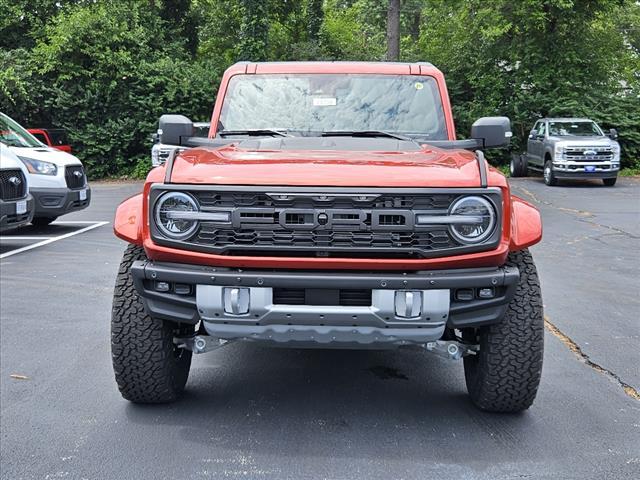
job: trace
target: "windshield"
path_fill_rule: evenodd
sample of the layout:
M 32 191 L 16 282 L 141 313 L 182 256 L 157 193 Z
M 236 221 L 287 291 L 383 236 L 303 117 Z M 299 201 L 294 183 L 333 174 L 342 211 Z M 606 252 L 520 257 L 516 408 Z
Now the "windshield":
M 263 129 L 282 130 L 303 135 L 312 135 L 332 131 L 363 131 L 378 130 L 429 139 L 444 140 L 448 139 L 442 104 L 436 81 L 433 77 L 404 75 L 318 74 L 276 74 L 270 75 L 238 75 L 231 78 L 224 100 L 218 129 L 231 131 Z
M 48 132 L 51 139 L 52 144 L 58 146 L 68 145 L 69 143 L 67 135 L 65 130 L 59 129 L 49 129 Z
M 44 145 L 36 139 L 33 135 L 28 132 L 17 123 L 7 116 L 1 113 L 0 114 L 0 141 L 6 145 L 14 147 L 41 147 Z
M 602 132 L 596 123 L 591 121 L 567 122 L 557 122 L 549 121 L 549 135 L 556 136 L 603 136 Z

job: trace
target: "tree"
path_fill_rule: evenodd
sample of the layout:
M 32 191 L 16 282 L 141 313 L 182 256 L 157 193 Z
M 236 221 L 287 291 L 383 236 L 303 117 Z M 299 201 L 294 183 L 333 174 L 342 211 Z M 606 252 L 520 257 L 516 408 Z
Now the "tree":
M 308 0 L 307 7 L 307 14 L 308 36 L 310 41 L 317 41 L 319 38 L 320 31 L 323 21 L 324 14 L 323 11 L 323 0 Z
M 543 115 L 591 116 L 605 128 L 618 128 L 625 166 L 640 166 L 640 4 L 635 0 L 464 0 L 164 0 L 0 0 L 0 110 L 28 126 L 42 125 L 67 128 L 80 158 L 86 162 L 92 177 L 146 172 L 149 162 L 149 135 L 155 130 L 158 116 L 165 112 L 182 113 L 200 121 L 208 118 L 222 71 L 237 60 L 384 60 L 431 61 L 445 73 L 459 136 L 465 137 L 472 122 L 480 116 L 502 114 L 512 118 L 515 148 L 521 147 L 534 120 Z
M 268 8 L 268 2 L 260 0 L 243 0 L 243 16 L 240 31 L 240 36 L 239 59 L 251 61 L 264 61 L 267 57 L 267 52 L 269 25 Z
M 387 60 L 392 61 L 398 61 L 400 57 L 400 0 L 389 0 L 387 16 Z
M 423 26 L 418 54 L 441 68 L 447 76 L 458 132 L 465 135 L 473 121 L 480 116 L 501 114 L 511 117 L 516 148 L 523 148 L 528 130 L 537 118 L 562 110 L 573 116 L 580 112 L 587 116 L 597 117 L 606 104 L 589 101 L 595 98 L 632 98 L 634 94 L 620 91 L 621 84 L 633 84 L 629 61 L 630 49 L 616 24 L 617 13 L 622 5 L 629 5 L 633 0 L 582 0 L 578 2 L 563 0 L 499 0 L 489 3 L 479 0 L 470 0 L 462 4 L 445 0 L 432 0 L 424 10 L 429 22 Z M 627 165 L 632 159 L 626 156 Z
M 78 5 L 61 12 L 45 31 L 32 53 L 32 64 L 36 65 L 42 91 L 39 103 L 48 115 L 46 123 L 65 128 L 92 177 L 133 173 L 137 166 L 143 166 L 142 173 L 149 163 L 150 135 L 156 129 L 159 115 L 169 112 L 183 113 L 197 120 L 209 117 L 220 68 L 210 64 L 192 62 L 181 38 L 174 38 L 174 32 L 157 11 L 150 11 L 145 0 L 122 0 L 114 3 Z

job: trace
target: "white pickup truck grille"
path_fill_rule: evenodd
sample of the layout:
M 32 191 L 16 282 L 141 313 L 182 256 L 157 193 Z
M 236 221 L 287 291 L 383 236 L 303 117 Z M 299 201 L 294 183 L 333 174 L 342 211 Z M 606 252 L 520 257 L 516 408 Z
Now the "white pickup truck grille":
M 564 159 L 566 160 L 590 162 L 607 161 L 611 161 L 613 158 L 613 152 L 611 146 L 566 146 L 564 149 Z

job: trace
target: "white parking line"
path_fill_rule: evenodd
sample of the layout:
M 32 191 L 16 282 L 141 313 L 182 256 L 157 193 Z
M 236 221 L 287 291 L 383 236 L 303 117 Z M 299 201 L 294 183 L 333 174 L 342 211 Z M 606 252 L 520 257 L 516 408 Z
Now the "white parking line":
M 25 241 L 32 240 L 45 240 L 55 238 L 57 237 L 41 236 L 0 236 L 0 241 L 11 240 Z
M 91 223 L 93 224 L 79 230 L 55 237 L 44 240 L 31 245 L 26 246 L 15 250 L 10 251 L 0 255 L 0 260 L 26 251 L 46 245 L 54 242 L 74 236 L 85 232 L 105 225 L 109 223 L 108 221 L 103 221 L 99 222 L 73 222 L 76 223 L 80 223 L 84 224 Z M 56 222 L 59 223 L 71 223 L 69 222 Z
M 69 221 L 65 220 L 61 221 L 59 220 L 55 220 L 57 221 L 52 222 L 52 224 L 61 225 L 67 224 L 71 225 L 78 224 L 90 224 L 97 223 L 94 221 Z M 107 223 L 109 222 L 104 222 Z

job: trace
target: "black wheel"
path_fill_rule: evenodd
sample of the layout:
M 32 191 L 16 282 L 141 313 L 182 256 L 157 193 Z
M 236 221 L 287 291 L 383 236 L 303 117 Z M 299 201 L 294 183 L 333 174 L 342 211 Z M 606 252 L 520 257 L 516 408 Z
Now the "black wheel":
M 603 182 L 605 186 L 613 186 L 616 184 L 617 178 L 618 177 L 613 177 L 615 178 L 607 178 L 603 179 Z
M 39 227 L 43 227 L 47 226 L 57 219 L 57 217 L 34 217 L 31 222 L 33 226 Z
M 523 155 L 519 154 L 513 154 L 511 158 L 510 165 L 510 177 L 519 177 L 526 176 L 527 172 L 527 164 L 526 159 Z
M 135 290 L 129 270 L 134 261 L 147 259 L 142 247 L 131 245 L 125 250 L 116 281 L 112 310 L 111 335 L 112 360 L 116 381 L 121 394 L 127 400 L 138 403 L 163 403 L 175 400 L 183 391 L 189 374 L 192 352 L 175 346 L 172 339 L 177 335 L 187 335 L 193 332 L 194 327 L 189 325 L 183 326 L 151 317 L 147 314 L 142 301 Z
M 552 166 L 552 162 L 548 159 L 545 163 L 543 173 L 544 183 L 548 186 L 556 186 L 557 184 L 557 180 L 554 174 Z
M 543 308 L 539 281 L 532 257 L 527 249 L 509 255 L 508 264 L 519 268 L 520 280 L 515 294 L 502 321 L 496 324 L 463 333 L 467 340 L 475 339 L 480 345 L 479 353 L 464 358 L 465 378 L 469 394 L 474 404 L 482 410 L 494 412 L 518 412 L 529 408 L 535 399 L 541 376 L 544 345 L 544 329 Z

